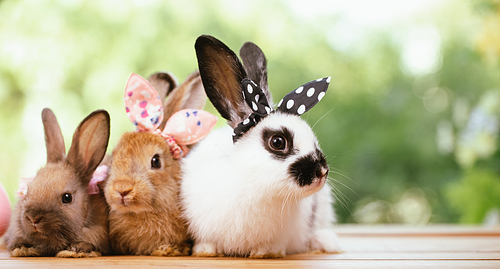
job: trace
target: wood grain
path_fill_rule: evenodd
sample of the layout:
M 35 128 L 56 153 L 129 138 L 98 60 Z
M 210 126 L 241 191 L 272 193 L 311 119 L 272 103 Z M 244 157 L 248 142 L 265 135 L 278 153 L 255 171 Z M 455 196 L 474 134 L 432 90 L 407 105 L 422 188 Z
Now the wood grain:
M 282 259 L 268 260 L 256 260 L 245 258 L 232 258 L 228 257 L 216 258 L 129 256 L 112 256 L 84 259 L 65 259 L 49 257 L 33 258 L 16 258 L 10 257 L 5 249 L 0 249 L 0 268 L 84 268 L 88 267 L 109 269 L 115 268 L 174 267 L 210 268 L 263 268 L 267 267 L 280 268 L 418 268 L 426 267 L 437 268 L 500 268 L 500 228 L 489 228 L 473 226 L 434 226 L 418 227 L 396 226 L 370 226 L 340 225 L 334 228 L 339 235 L 338 242 L 345 252 L 338 254 L 307 254 L 289 255 Z

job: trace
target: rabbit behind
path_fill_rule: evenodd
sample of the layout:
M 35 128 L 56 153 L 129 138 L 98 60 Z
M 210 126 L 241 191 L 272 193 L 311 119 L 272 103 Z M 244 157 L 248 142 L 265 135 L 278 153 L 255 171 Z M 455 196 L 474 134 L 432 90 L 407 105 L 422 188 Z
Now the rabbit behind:
M 200 256 L 248 256 L 252 258 L 275 258 L 290 254 L 311 251 L 338 252 L 334 234 L 329 228 L 334 219 L 331 194 L 327 184 L 328 165 L 315 136 L 308 124 L 297 115 L 305 112 L 321 99 L 329 82 L 327 78 L 305 84 L 302 89 L 310 100 L 303 108 L 297 104 L 290 106 L 292 102 L 284 101 L 284 107 L 272 112 L 270 96 L 267 85 L 266 60 L 261 50 L 253 43 L 245 44 L 240 53 L 245 64 L 244 68 L 235 54 L 220 41 L 210 36 L 199 36 L 195 45 L 201 77 L 208 97 L 222 116 L 227 119 L 230 127 L 214 131 L 198 144 L 183 162 L 183 178 L 181 184 L 181 203 L 194 240 L 193 255 Z M 300 88 L 285 97 L 289 99 L 302 92 Z M 299 111 L 292 113 L 285 109 Z
M 113 151 L 112 161 L 108 181 L 105 188 L 106 199 L 110 207 L 110 240 L 112 249 L 118 254 L 172 256 L 189 255 L 190 245 L 185 222 L 181 216 L 181 212 L 178 206 L 178 195 L 179 181 L 181 177 L 179 161 L 174 158 L 168 144 L 159 134 L 148 132 L 128 132 L 122 136 Z M 158 73 L 149 78 L 150 82 L 158 92 L 161 101 L 170 93 L 164 104 L 164 116 L 159 128 L 164 128 L 168 119 L 177 111 L 187 108 L 203 108 L 206 97 L 197 71 L 188 77 L 184 83 L 176 87 L 174 78 L 166 73 Z M 156 111 L 149 111 L 149 115 L 155 112 Z
M 87 194 L 88 185 L 94 171 L 104 157 L 109 139 L 110 123 L 109 115 L 105 110 L 94 111 L 81 122 L 75 131 L 70 149 L 66 158 L 63 137 L 55 116 L 51 110 L 46 108 L 42 112 L 47 152 L 47 165 L 40 169 L 28 187 L 26 195 L 19 200 L 6 235 L 6 243 L 11 256 L 45 256 L 70 257 L 93 257 L 109 253 L 107 221 L 108 209 L 102 192 L 92 195 Z

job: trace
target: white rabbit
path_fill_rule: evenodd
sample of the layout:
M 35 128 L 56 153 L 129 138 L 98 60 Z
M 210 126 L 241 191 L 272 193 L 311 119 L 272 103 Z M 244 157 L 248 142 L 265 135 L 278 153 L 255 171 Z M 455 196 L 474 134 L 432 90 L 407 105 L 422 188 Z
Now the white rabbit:
M 244 68 L 235 54 L 222 42 L 211 36 L 199 36 L 195 45 L 200 72 L 205 90 L 210 100 L 223 117 L 227 119 L 230 126 L 212 132 L 192 150 L 182 163 L 183 177 L 181 184 L 181 203 L 190 233 L 195 241 L 193 256 L 247 256 L 253 258 L 276 258 L 291 254 L 311 251 L 338 252 L 339 248 L 335 242 L 336 236 L 330 229 L 334 219 L 330 189 L 326 183 L 329 170 L 326 160 L 309 125 L 298 116 L 316 104 L 325 94 L 330 78 L 321 79 L 306 84 L 286 96 L 278 106 L 277 111 L 272 111 L 270 96 L 267 86 L 266 60 L 261 50 L 254 43 L 246 43 L 239 52 L 246 67 Z

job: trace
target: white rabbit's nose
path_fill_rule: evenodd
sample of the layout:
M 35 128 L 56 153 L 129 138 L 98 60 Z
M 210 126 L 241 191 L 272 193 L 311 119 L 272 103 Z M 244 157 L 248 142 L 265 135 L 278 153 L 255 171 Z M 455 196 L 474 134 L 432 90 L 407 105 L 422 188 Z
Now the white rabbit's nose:
M 321 179 L 327 176 L 329 172 L 329 170 L 325 168 L 321 167 L 320 169 L 316 170 L 316 177 L 320 179 Z

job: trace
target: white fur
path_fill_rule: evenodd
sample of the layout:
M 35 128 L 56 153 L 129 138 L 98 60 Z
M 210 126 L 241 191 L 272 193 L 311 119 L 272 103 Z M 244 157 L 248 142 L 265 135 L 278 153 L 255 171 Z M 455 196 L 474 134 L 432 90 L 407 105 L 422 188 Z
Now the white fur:
M 181 185 L 181 201 L 185 216 L 188 221 L 189 230 L 195 240 L 194 255 L 212 255 L 219 254 L 245 256 L 262 256 L 268 254 L 283 255 L 317 250 L 335 252 L 339 250 L 334 240 L 335 236 L 329 229 L 334 218 L 330 188 L 324 181 L 314 183 L 309 186 L 300 187 L 288 173 L 289 166 L 300 157 L 315 151 L 317 144 L 317 140 L 309 126 L 300 117 L 279 113 L 273 113 L 264 119 L 233 145 L 232 138 L 232 129 L 228 127 L 215 130 L 196 146 L 182 162 L 183 177 Z M 278 128 L 286 126 L 294 135 L 294 147 L 299 153 L 284 160 L 276 159 L 265 149 L 261 140 L 261 132 L 263 128 Z M 312 209 L 316 199 L 317 213 L 312 226 L 311 221 Z

